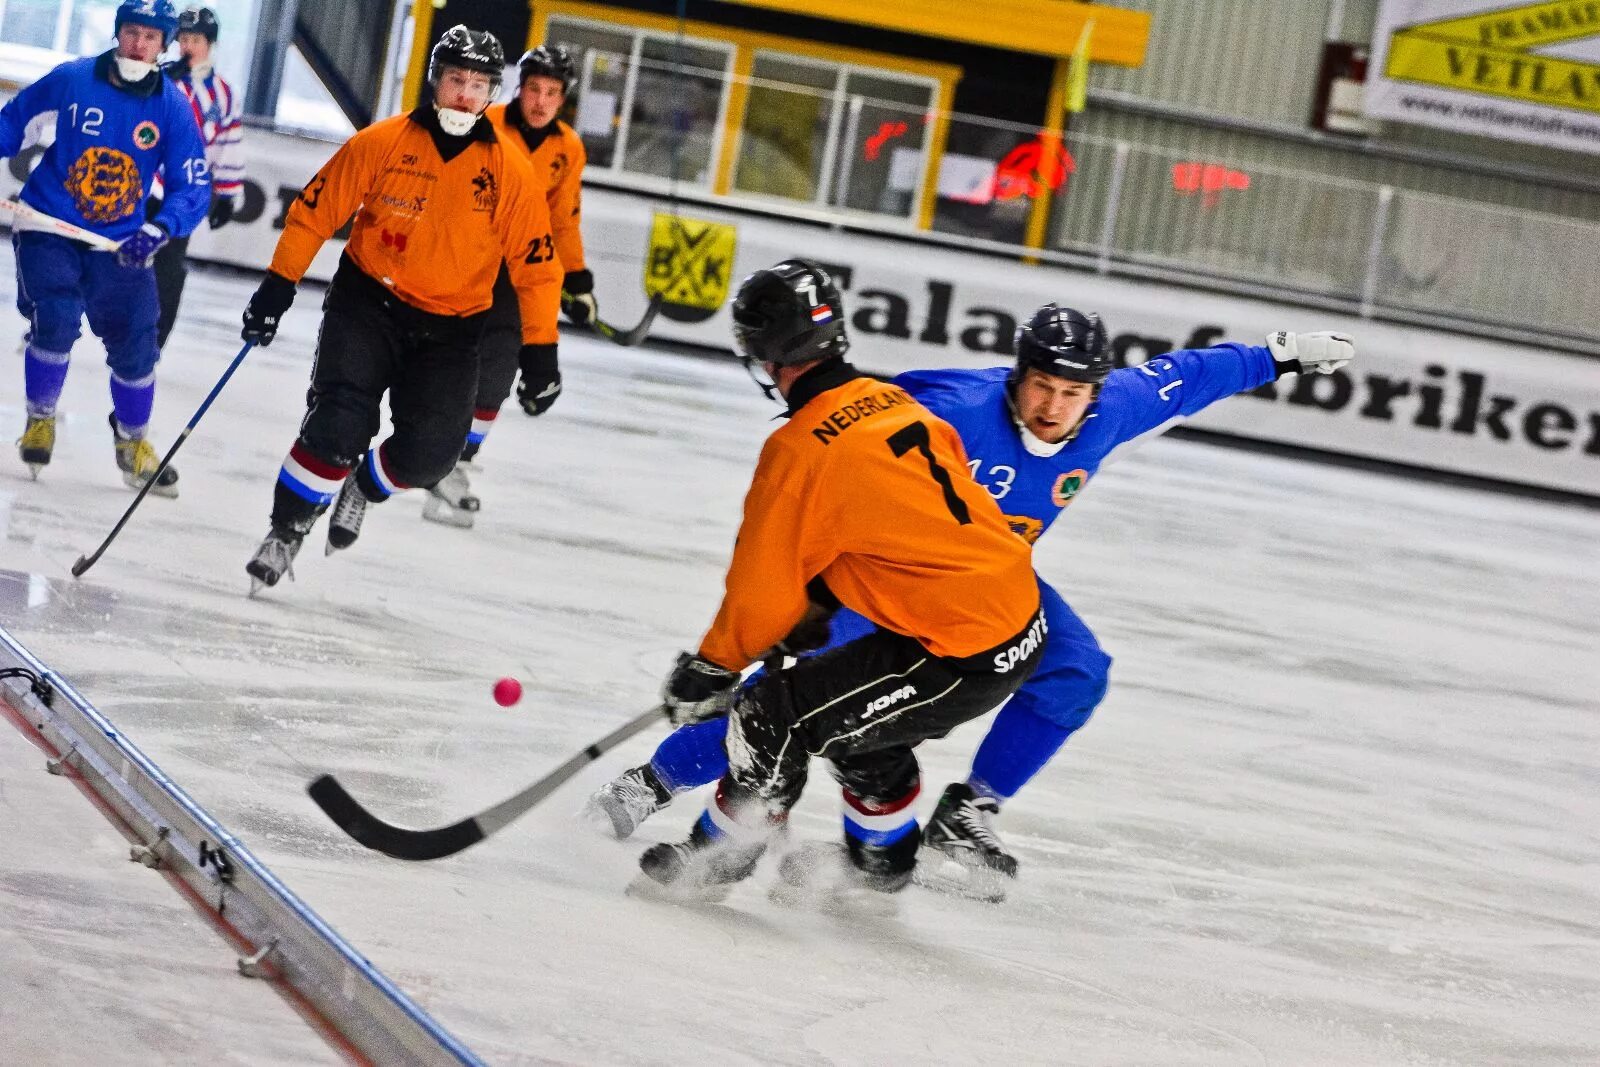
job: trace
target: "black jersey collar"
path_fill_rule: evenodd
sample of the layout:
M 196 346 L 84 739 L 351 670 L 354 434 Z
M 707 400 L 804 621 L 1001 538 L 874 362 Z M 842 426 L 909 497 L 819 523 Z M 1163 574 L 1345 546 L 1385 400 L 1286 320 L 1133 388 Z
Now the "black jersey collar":
M 787 396 L 788 406 L 787 414 L 791 416 L 798 413 L 804 406 L 819 395 L 865 375 L 841 358 L 830 358 L 800 375 L 791 386 Z
M 106 82 L 115 88 L 137 97 L 147 98 L 157 95 L 162 89 L 162 71 L 159 66 L 143 79 L 133 84 L 125 83 L 118 77 L 113 78 L 116 52 L 114 48 L 97 57 L 94 64 L 94 73 L 97 78 Z
M 460 154 L 473 142 L 495 143 L 497 139 L 491 123 L 482 114 L 467 134 L 458 136 L 447 134 L 440 125 L 433 105 L 422 105 L 410 112 L 408 118 L 420 126 L 429 133 L 442 159 L 447 163 Z

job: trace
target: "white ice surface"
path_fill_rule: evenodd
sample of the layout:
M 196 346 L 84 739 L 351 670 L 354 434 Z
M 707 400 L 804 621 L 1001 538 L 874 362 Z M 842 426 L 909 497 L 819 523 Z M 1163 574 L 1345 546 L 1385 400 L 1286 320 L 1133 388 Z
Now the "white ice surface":
M 66 778 L 45 774 L 46 755 L 0 717 L 0 1063 L 11 1065 L 82 1064 L 114 1065 L 192 1062 L 196 1049 L 205 1048 L 207 1062 L 221 1065 L 334 1064 L 344 1062 L 268 983 L 242 978 L 235 969 L 236 953 L 163 875 L 128 861 L 129 843 Z
M 472 532 L 422 523 L 415 497 L 375 509 L 355 549 L 324 560 L 320 528 L 299 559 L 297 581 L 250 601 L 242 566 L 265 528 L 274 474 L 299 421 L 319 298 L 303 293 L 276 345 L 253 354 L 181 455 L 182 497 L 150 500 L 102 562 L 79 582 L 66 573 L 129 502 L 113 468 L 98 345 L 80 342 L 57 460 L 36 485 L 11 455 L 0 470 L 0 619 L 83 691 L 333 924 L 454 1032 L 494 1063 L 1578 1063 L 1600 1061 L 1600 516 L 1594 512 L 1162 439 L 1105 472 L 1038 549 L 1038 562 L 1117 657 L 1110 698 L 1001 820 L 1023 868 L 1009 902 L 991 907 L 912 890 L 893 909 L 786 910 L 767 900 L 768 869 L 716 907 L 682 908 L 625 895 L 641 847 L 684 832 L 698 805 L 686 799 L 623 846 L 594 839 L 572 818 L 590 787 L 648 754 L 654 735 L 634 741 L 503 835 L 452 860 L 410 866 L 362 850 L 329 825 L 302 792 L 313 773 L 332 770 L 384 817 L 420 826 L 451 820 L 507 795 L 651 702 L 674 650 L 695 643 L 714 610 L 744 488 L 771 410 L 733 365 L 564 340 L 565 396 L 537 422 L 509 408 L 484 453 L 483 512 Z M 233 354 L 248 280 L 198 273 L 163 370 L 155 433 L 164 448 Z M 981 724 L 924 747 L 927 809 L 944 781 L 964 774 Z M 0 332 L 0 424 L 21 428 L 16 319 Z M 809 838 L 837 833 L 836 798 L 820 769 L 794 823 Z M 508 673 L 527 685 L 521 705 L 498 709 L 489 687 Z

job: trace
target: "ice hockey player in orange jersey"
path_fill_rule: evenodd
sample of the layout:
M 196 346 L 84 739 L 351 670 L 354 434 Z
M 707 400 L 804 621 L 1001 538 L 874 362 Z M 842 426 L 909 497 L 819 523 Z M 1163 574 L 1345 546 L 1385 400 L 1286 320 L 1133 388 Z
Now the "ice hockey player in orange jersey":
M 581 231 L 581 178 L 587 159 L 582 140 L 573 128 L 558 117 L 568 102 L 575 75 L 574 61 L 564 47 L 545 44 L 526 52 L 518 62 L 519 88 L 511 102 L 491 106 L 486 114 L 507 149 L 525 151 L 535 176 L 545 184 L 556 254 L 563 268 L 563 309 L 572 321 L 584 325 L 597 314 L 593 276 L 586 266 Z M 504 269 L 495 283 L 493 304 L 479 349 L 479 378 L 472 423 L 458 465 L 431 489 L 421 514 L 429 520 L 460 527 L 471 527 L 482 502 L 472 489 L 469 470 L 494 425 L 518 375 L 517 396 L 520 407 L 529 417 L 543 414 L 559 397 L 562 385 L 555 349 L 526 350 L 520 346 L 520 319 L 516 294 Z
M 352 232 L 326 300 L 305 420 L 277 478 L 269 534 L 247 565 L 253 591 L 279 582 L 320 515 L 338 495 L 328 534 L 328 551 L 349 547 L 357 538 L 367 506 L 409 487 L 432 487 L 452 469 L 470 425 L 477 375 L 477 347 L 491 304 L 494 281 L 504 261 L 519 304 L 523 352 L 555 354 L 561 275 L 542 183 L 535 177 L 523 152 L 506 147 L 483 113 L 498 88 L 504 67 L 503 49 L 493 35 L 458 26 L 447 31 L 433 49 L 429 67 L 430 103 L 360 131 L 319 171 L 292 205 L 268 273 L 244 314 L 243 339 L 269 344 L 301 278 L 322 244 L 355 215 Z M 394 433 L 376 447 L 370 446 L 380 427 L 380 402 L 388 392 Z
M 803 260 L 788 260 L 745 279 L 732 306 L 736 343 L 748 368 L 760 368 L 788 404 L 788 421 L 767 439 L 753 476 L 720 610 L 696 654 L 682 653 L 665 684 L 662 701 L 677 724 L 728 714 L 729 771 L 686 842 L 655 845 L 640 857 L 645 875 L 678 891 L 724 885 L 747 877 L 804 787 L 810 757 L 829 758 L 851 804 L 867 826 L 907 821 L 921 784 L 912 746 L 990 710 L 1013 693 L 1036 667 L 1046 634 L 1029 546 L 1015 536 L 988 492 L 972 479 L 957 432 L 898 387 L 861 374 L 842 359 L 848 347 L 841 296 L 824 269 Z M 813 607 L 848 606 L 877 625 L 876 632 L 738 689 L 741 669 L 785 645 Z M 886 892 L 905 886 L 915 865 L 917 834 L 849 839 L 849 859 L 864 884 Z

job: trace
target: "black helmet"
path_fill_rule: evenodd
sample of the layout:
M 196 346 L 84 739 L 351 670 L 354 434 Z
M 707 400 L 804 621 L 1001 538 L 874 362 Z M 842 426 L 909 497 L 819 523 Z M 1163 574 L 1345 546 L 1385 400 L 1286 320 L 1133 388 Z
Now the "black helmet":
M 525 52 L 519 61 L 519 84 L 534 76 L 543 76 L 558 79 L 562 84 L 564 94 L 570 94 L 575 77 L 575 64 L 567 49 L 559 45 L 544 44 Z
M 178 16 L 177 33 L 197 33 L 202 35 L 213 44 L 219 39 L 219 22 L 215 11 L 208 7 L 186 9 Z
M 1051 303 L 1041 307 L 1017 329 L 1015 337 L 1016 364 L 1011 379 L 1015 384 L 1029 367 L 1060 378 L 1101 386 L 1114 366 L 1105 328 L 1097 313 L 1087 314 Z
M 502 45 L 491 32 L 471 30 L 464 25 L 457 25 L 447 30 L 432 49 L 428 69 L 428 83 L 437 88 L 443 67 L 453 67 L 487 74 L 491 77 L 490 97 L 497 96 L 504 76 L 505 56 Z
M 733 330 L 739 352 L 748 363 L 796 364 L 824 358 L 844 356 L 849 346 L 844 324 L 844 312 L 840 293 L 827 272 L 812 262 L 792 258 L 750 275 L 740 286 L 732 307 Z

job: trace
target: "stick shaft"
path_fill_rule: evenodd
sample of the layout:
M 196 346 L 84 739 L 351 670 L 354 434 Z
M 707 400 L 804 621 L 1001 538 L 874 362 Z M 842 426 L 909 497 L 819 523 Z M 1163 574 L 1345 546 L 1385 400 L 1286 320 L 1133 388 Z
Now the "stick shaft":
M 102 235 L 40 212 L 28 205 L 17 201 L 0 200 L 0 210 L 12 215 L 14 229 L 51 233 L 83 243 L 102 251 L 115 251 L 119 243 Z
M 127 523 L 194 429 L 256 342 L 246 342 L 166 453 L 157 469 L 141 488 L 132 502 L 110 532 L 92 554 L 80 557 L 72 566 L 71 572 L 74 577 L 80 577 L 97 562 Z

